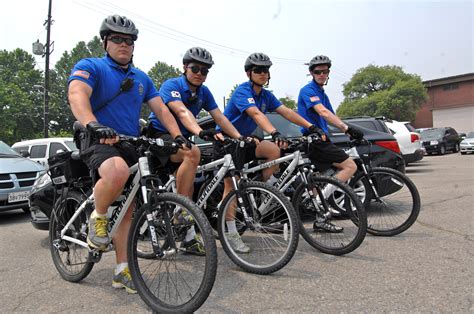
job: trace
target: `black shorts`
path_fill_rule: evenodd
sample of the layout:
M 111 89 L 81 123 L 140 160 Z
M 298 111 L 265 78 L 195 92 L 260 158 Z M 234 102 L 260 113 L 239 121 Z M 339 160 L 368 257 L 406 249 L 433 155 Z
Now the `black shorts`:
M 163 140 L 163 141 L 167 141 L 171 142 L 174 141 L 173 137 L 168 133 L 159 131 L 150 126 L 147 131 L 147 136 L 151 138 L 159 138 Z M 171 161 L 168 156 L 164 157 L 161 157 L 157 160 L 161 166 L 169 168 L 170 172 L 173 173 L 178 169 L 181 164 L 181 162 L 176 163 L 176 162 Z
M 234 164 L 237 169 L 241 168 L 244 164 L 257 159 L 256 155 L 255 154 L 256 150 L 255 146 L 251 146 L 253 147 L 247 147 L 247 148 L 243 150 L 239 150 L 239 155 L 233 154 L 233 160 Z M 219 142 L 214 142 L 213 145 L 213 159 L 216 160 L 222 158 L 226 153 L 225 149 L 223 144 Z M 226 173 L 225 177 L 231 177 L 230 172 Z M 238 160 L 234 159 L 238 158 Z
M 97 170 L 103 162 L 110 158 L 115 157 L 120 157 L 124 159 L 129 167 L 133 165 L 138 162 L 138 155 L 134 146 L 127 142 L 119 142 L 113 145 L 101 144 L 95 144 L 85 150 L 81 151 L 81 159 L 86 163 L 90 170 L 94 171 L 95 175 L 95 180 L 99 179 Z
M 332 142 L 326 141 L 324 142 L 311 143 L 309 155 L 309 159 L 316 165 L 318 169 L 326 169 L 330 167 L 334 163 L 341 163 L 350 157 L 340 148 L 335 145 Z

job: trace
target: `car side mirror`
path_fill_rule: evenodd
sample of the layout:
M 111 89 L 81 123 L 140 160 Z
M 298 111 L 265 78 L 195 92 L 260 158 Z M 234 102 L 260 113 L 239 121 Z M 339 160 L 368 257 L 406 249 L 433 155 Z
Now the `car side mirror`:
M 25 150 L 21 150 L 20 153 L 21 156 L 26 158 L 30 156 L 29 152 Z

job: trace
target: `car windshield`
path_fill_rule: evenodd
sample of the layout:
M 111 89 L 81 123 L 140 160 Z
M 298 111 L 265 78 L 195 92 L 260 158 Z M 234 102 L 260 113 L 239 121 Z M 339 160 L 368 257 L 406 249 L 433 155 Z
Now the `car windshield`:
M 429 129 L 422 131 L 421 136 L 422 139 L 436 139 L 442 137 L 444 133 L 444 129 Z
M 474 132 L 469 132 L 468 134 L 467 132 L 466 138 L 474 138 Z
M 284 136 L 289 137 L 298 137 L 302 135 L 301 131 L 299 126 L 287 120 L 283 117 L 278 114 L 272 114 L 271 117 L 271 122 L 274 127 L 281 132 Z M 265 132 L 264 131 L 264 136 L 268 136 L 269 134 Z
M 5 143 L 2 141 L 0 141 L 0 155 L 5 156 L 5 155 L 9 156 L 13 155 L 14 156 L 20 156 L 17 152 Z

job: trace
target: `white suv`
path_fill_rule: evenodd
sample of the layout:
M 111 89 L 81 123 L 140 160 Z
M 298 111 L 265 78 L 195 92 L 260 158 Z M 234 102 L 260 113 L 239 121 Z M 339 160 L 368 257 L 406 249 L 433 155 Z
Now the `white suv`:
M 393 120 L 386 120 L 385 123 L 392 133 L 397 140 L 403 157 L 406 165 L 413 162 L 423 159 L 425 152 L 420 139 L 420 135 L 415 129 L 409 122 L 401 122 Z
M 45 167 L 47 167 L 47 159 L 59 151 L 72 151 L 77 150 L 76 146 L 73 141 L 73 137 L 66 137 L 64 138 L 46 138 L 30 140 L 23 141 L 15 143 L 12 146 L 13 149 L 19 153 L 24 157 L 28 157 L 33 160 L 39 163 Z

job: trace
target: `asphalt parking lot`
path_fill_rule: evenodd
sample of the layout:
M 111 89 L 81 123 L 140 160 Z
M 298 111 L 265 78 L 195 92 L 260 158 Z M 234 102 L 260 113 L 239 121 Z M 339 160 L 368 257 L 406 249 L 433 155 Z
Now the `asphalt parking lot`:
M 463 312 L 474 312 L 473 214 L 474 192 L 474 155 L 449 154 L 442 156 L 427 156 L 421 161 L 407 166 L 407 173 L 417 185 L 422 199 L 422 208 L 418 221 L 402 235 L 387 238 L 367 236 L 363 244 L 353 253 L 340 257 L 325 255 L 313 249 L 300 238 L 300 244 L 293 260 L 281 271 L 269 276 L 258 276 L 243 272 L 228 259 L 220 248 L 218 274 L 212 293 L 199 312 L 225 313 L 250 312 Z M 29 221 L 29 216 L 18 210 L 0 214 L 0 311 L 5 313 L 18 312 L 101 312 L 105 313 L 150 312 L 138 295 L 128 295 L 111 287 L 111 279 L 114 262 L 114 254 L 107 253 L 100 263 L 96 265 L 90 275 L 80 283 L 74 284 L 62 280 L 54 267 L 50 256 L 47 232 L 34 229 Z

